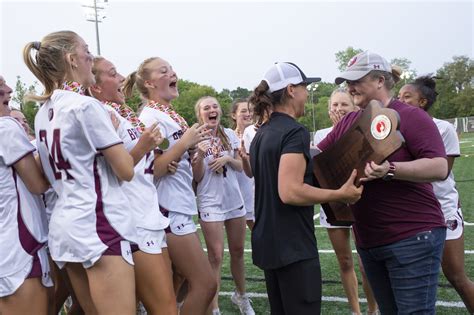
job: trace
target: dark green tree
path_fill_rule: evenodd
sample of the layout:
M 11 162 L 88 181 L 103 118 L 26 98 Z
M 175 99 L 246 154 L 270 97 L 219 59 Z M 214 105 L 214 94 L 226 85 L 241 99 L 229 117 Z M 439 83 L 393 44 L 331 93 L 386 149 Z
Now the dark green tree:
M 353 48 L 351 45 L 344 50 L 339 51 L 335 53 L 336 61 L 337 65 L 338 63 L 338 68 L 341 72 L 345 70 L 347 66 L 347 65 L 351 58 L 359 53 L 363 52 L 363 50 L 358 48 Z
M 16 103 L 20 106 L 20 110 L 22 111 L 26 118 L 31 129 L 34 130 L 34 119 L 37 112 L 39 108 L 37 103 L 33 101 L 26 101 L 25 96 L 31 93 L 37 94 L 36 90 L 37 84 L 36 82 L 29 86 L 22 82 L 20 76 L 17 76 L 17 80 L 15 86 L 14 94 L 11 100 Z
M 238 87 L 230 92 L 230 96 L 232 100 L 239 99 L 247 99 L 251 94 L 253 92 L 245 88 L 239 87 Z
M 474 85 L 474 60 L 466 56 L 454 56 L 452 62 L 447 62 L 436 72 L 438 99 L 430 111 L 433 116 L 440 118 L 445 118 L 464 117 L 473 115 L 474 99 L 473 91 Z

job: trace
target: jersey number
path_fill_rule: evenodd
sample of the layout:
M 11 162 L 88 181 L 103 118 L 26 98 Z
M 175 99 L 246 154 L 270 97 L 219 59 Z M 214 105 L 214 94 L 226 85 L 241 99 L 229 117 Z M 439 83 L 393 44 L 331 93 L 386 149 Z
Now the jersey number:
M 54 174 L 56 180 L 62 180 L 62 173 L 58 170 L 62 170 L 65 172 L 67 180 L 74 179 L 72 175 L 68 171 L 71 167 L 70 163 L 66 160 L 63 157 L 60 146 L 60 129 L 53 129 L 53 140 L 51 150 L 48 145 L 47 138 L 47 134 L 46 130 L 40 130 L 39 134 L 40 142 L 44 142 L 46 147 L 48 150 L 49 154 L 48 156 L 51 168 Z

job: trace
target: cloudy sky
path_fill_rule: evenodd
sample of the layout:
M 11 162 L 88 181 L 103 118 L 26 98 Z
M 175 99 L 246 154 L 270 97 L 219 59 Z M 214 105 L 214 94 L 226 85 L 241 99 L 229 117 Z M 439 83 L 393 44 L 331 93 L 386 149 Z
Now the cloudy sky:
M 266 69 L 275 61 L 291 61 L 296 63 L 310 76 L 320 76 L 325 81 L 332 81 L 338 72 L 335 60 L 335 53 L 349 46 L 375 51 L 389 60 L 396 57 L 405 57 L 412 61 L 412 67 L 421 74 L 434 71 L 457 55 L 473 56 L 474 45 L 473 22 L 473 1 L 465 0 L 425 1 L 381 1 L 261 1 L 180 1 L 138 1 L 108 0 L 107 18 L 99 26 L 101 54 L 112 61 L 124 76 L 133 70 L 147 57 L 160 56 L 171 63 L 181 78 L 212 86 L 219 91 L 224 88 L 233 89 L 239 86 L 251 89 L 257 85 Z M 94 23 L 86 21 L 81 1 L 0 0 L 0 21 L 1 33 L 0 72 L 13 88 L 17 74 L 29 85 L 35 80 L 23 63 L 21 54 L 23 46 L 30 41 L 37 41 L 50 32 L 66 29 L 75 31 L 86 40 L 92 52 L 96 53 L 96 36 Z

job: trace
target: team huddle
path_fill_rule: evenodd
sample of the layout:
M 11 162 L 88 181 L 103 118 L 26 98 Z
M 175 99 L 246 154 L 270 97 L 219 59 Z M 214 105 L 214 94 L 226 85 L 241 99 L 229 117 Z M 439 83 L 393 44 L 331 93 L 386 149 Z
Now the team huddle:
M 231 300 L 243 314 L 255 314 L 245 288 L 244 247 L 247 225 L 252 232 L 253 263 L 263 269 L 272 314 L 317 314 L 321 312 L 321 274 L 313 223 L 314 204 L 337 201 L 351 204 L 355 219 L 353 227 L 370 314 L 434 313 L 440 265 L 470 311 L 474 311 L 474 285 L 464 274 L 462 215 L 451 169 L 454 157 L 459 156 L 459 143 L 454 129 L 449 123 L 431 118 L 426 112 L 437 97 L 433 79 L 425 77 L 403 87 L 397 100 L 389 93 L 400 75 L 381 56 L 368 52 L 357 54 L 335 83 L 348 85 L 333 91 L 327 109 L 334 126 L 317 134 L 312 142 L 308 132 L 296 119 L 302 116 L 308 95 L 306 86 L 321 79 L 306 77 L 300 68 L 291 63 L 277 63 L 271 67 L 248 100 L 235 100 L 230 115 L 235 124 L 232 130 L 221 125 L 222 110 L 216 98 L 206 95 L 195 103 L 196 124 L 191 127 L 170 103 L 178 97 L 177 76 L 170 64 L 159 57 L 148 58 L 130 75 L 123 77 L 109 60 L 91 55 L 84 40 L 73 31 L 60 31 L 48 35 L 40 41 L 26 44 L 23 54 L 25 64 L 44 86 L 44 94 L 28 96 L 41 104 L 34 121 L 34 137 L 29 138 L 28 125 L 9 108 L 11 89 L 0 76 L 0 314 L 58 314 L 68 296 L 73 300 L 67 314 L 135 314 L 139 301 L 149 314 L 220 314 L 218 300 L 224 249 L 225 231 L 230 255 L 230 268 L 235 285 Z M 405 146 L 379 165 L 369 161 L 360 184 L 355 182 L 356 171 L 336 190 L 318 188 L 313 175 L 312 155 L 336 144 L 372 98 L 399 113 Z M 350 228 L 330 225 L 321 209 L 322 224 L 326 227 L 340 264 L 342 282 L 353 314 L 361 314 L 350 246 Z M 124 102 L 137 89 L 143 102 L 137 114 Z M 198 215 L 207 250 L 203 251 L 194 218 Z

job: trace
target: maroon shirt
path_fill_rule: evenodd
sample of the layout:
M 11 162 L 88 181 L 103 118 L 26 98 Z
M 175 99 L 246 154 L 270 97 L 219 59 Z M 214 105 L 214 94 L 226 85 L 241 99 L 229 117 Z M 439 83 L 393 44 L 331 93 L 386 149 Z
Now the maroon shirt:
M 434 194 L 430 183 L 418 183 L 400 180 L 385 181 L 381 179 L 377 179 L 364 184 L 364 189 L 361 199 L 351 207 L 355 218 L 354 230 L 356 237 L 357 246 L 364 248 L 370 248 L 396 242 L 413 236 L 420 232 L 429 230 L 433 228 L 445 226 L 444 219 L 440 206 Z M 387 159 L 394 162 L 410 161 L 425 158 L 446 157 L 445 149 L 439 132 L 431 117 L 424 111 L 396 100 L 387 107 L 397 111 L 400 116 L 400 131 L 405 140 L 405 145 Z M 347 114 L 335 127 L 327 137 L 318 144 L 318 148 L 323 151 L 327 149 L 334 143 L 346 132 L 361 113 L 361 111 Z

